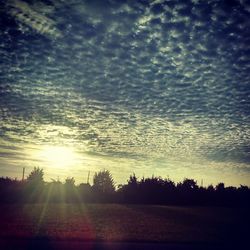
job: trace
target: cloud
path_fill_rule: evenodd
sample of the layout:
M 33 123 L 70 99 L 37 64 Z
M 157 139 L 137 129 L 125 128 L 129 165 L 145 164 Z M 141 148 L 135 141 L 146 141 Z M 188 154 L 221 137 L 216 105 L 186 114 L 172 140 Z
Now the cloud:
M 13 12 L 6 6 L 0 21 L 2 42 L 0 49 L 2 55 L 0 93 L 1 134 L 5 140 L 35 143 L 58 143 L 83 145 L 87 152 L 140 159 L 179 159 L 192 161 L 207 160 L 236 164 L 249 164 L 249 150 L 244 146 L 250 143 L 249 112 L 250 108 L 249 97 L 249 39 L 247 5 L 246 1 L 235 1 L 230 4 L 220 1 L 210 1 L 205 3 L 201 1 L 126 1 L 86 1 L 82 4 L 78 1 L 54 1 L 40 9 L 24 1 L 11 2 Z M 37 35 L 29 31 L 22 33 L 19 29 L 20 22 L 39 33 Z M 48 25 L 48 29 L 40 29 L 35 23 L 42 18 Z M 62 36 L 57 39 L 47 39 L 54 31 Z M 35 15 L 36 19 L 30 23 L 26 19 Z M 22 19 L 19 14 L 30 16 Z
M 45 16 L 43 13 L 41 14 L 38 12 L 42 12 L 41 10 L 46 13 L 49 12 L 54 12 L 52 8 L 43 4 L 39 1 L 36 5 L 32 6 L 25 2 L 20 0 L 9 0 L 6 4 L 8 12 L 19 22 L 33 29 L 38 33 L 48 35 L 57 38 L 61 36 L 61 34 L 57 28 L 56 29 L 55 23 L 53 20 Z

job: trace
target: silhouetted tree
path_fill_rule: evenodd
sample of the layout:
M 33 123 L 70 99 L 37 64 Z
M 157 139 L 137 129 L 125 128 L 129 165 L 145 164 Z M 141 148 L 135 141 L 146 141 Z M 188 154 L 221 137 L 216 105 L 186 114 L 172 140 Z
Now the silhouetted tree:
M 213 185 L 209 185 L 207 188 L 208 191 L 210 192 L 214 192 L 214 190 L 215 190 Z
M 54 184 L 62 184 L 61 179 L 60 181 L 59 176 L 57 179 L 51 178 L 51 183 Z
M 85 202 L 93 202 L 94 200 L 93 190 L 92 189 L 90 184 L 88 183 L 81 183 L 77 188 L 77 189 L 82 201 Z
M 139 203 L 141 198 L 139 192 L 139 182 L 137 177 L 136 177 L 135 174 L 131 175 L 130 174 L 128 181 L 127 179 L 127 184 L 123 185 L 119 185 L 117 190 L 118 198 L 119 202 L 134 203 Z
M 176 187 L 174 182 L 168 178 L 169 179 L 165 179 L 163 184 L 166 189 L 171 190 L 175 189 L 175 187 Z
M 195 202 L 196 202 L 199 195 L 198 190 L 198 186 L 196 181 L 192 179 L 186 178 L 183 180 L 184 181 L 177 184 L 177 204 L 189 205 L 194 204 L 195 206 Z
M 51 182 L 46 184 L 46 187 L 45 187 L 47 198 L 49 202 L 65 202 L 65 194 L 64 185 L 60 179 L 59 178 L 55 179 L 51 178 Z
M 143 178 L 140 182 L 139 188 L 140 190 L 140 195 L 143 199 L 143 203 L 162 203 L 161 201 L 163 200 L 164 194 L 164 182 L 161 177 L 156 177 L 152 176 L 151 178 Z
M 30 202 L 42 202 L 44 199 L 43 195 L 45 195 L 44 190 L 44 174 L 43 169 L 42 169 L 38 167 L 34 167 L 34 168 L 28 176 L 27 179 L 26 186 L 24 190 L 24 195 L 26 200 Z
M 23 184 L 22 182 L 17 180 L 18 179 L 12 179 L 8 177 L 4 178 L 5 177 L 0 177 L 0 202 L 7 203 L 17 202 L 22 201 L 22 194 Z
M 72 186 L 72 188 L 75 184 L 75 180 L 74 177 L 67 177 L 65 180 L 65 185 L 68 186 Z
M 133 172 L 133 175 L 130 175 L 129 179 L 128 180 L 128 185 L 133 186 L 137 186 L 138 184 L 138 182 L 137 178 Z
M 191 190 L 197 190 L 198 188 L 197 182 L 195 180 L 186 178 L 184 180 L 180 185 L 180 186 L 182 189 L 190 191 Z
M 216 190 L 220 192 L 224 191 L 225 187 L 224 183 L 220 183 L 216 185 Z
M 171 204 L 175 204 L 175 201 L 177 197 L 176 190 L 176 186 L 174 182 L 168 178 L 169 179 L 165 179 L 163 183 L 164 195 L 165 196 L 161 198 L 163 199 L 165 203 Z
M 113 193 L 115 190 L 114 182 L 113 178 L 111 174 L 108 170 L 103 170 L 96 173 L 95 174 L 93 178 L 93 188 L 98 191 L 105 193 Z
M 238 189 L 239 191 L 244 192 L 248 192 L 249 191 L 249 187 L 245 185 L 240 185 L 240 187 Z
M 31 172 L 27 178 L 28 183 L 29 182 L 31 182 L 35 183 L 40 184 L 44 182 L 44 174 L 43 169 L 42 169 L 38 167 L 34 167 L 34 168 Z
M 78 200 L 78 196 L 76 190 L 75 183 L 75 179 L 72 177 L 67 177 L 65 180 L 64 188 L 63 192 L 64 190 L 64 198 L 66 202 L 71 202 L 76 201 Z
M 75 179 L 71 177 L 66 178 L 63 184 L 59 179 L 44 183 L 43 175 L 44 177 L 43 169 L 38 168 L 34 168 L 29 175 L 26 181 L 19 181 L 15 179 L 0 177 L 0 202 L 4 203 L 29 202 L 69 202 L 73 203 L 82 202 L 114 202 L 144 204 L 166 204 L 179 205 L 236 206 L 250 206 L 250 188 L 242 185 L 238 188 L 231 186 L 225 187 L 224 183 L 219 183 L 215 188 L 211 185 L 206 188 L 198 186 L 196 181 L 192 179 L 185 179 L 176 185 L 172 180 L 159 177 L 143 178 L 140 181 L 134 174 L 129 177 L 126 184 L 120 186 L 116 192 L 114 182 L 111 173 L 106 170 L 102 170 L 94 175 L 93 186 L 86 184 L 75 185 Z

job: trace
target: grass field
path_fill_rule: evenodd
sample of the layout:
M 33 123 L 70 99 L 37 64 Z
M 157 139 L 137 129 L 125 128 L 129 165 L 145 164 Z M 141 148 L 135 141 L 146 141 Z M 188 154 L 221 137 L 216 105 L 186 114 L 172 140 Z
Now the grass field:
M 96 241 L 100 240 L 109 241 L 122 241 L 127 242 L 131 241 L 146 242 L 220 242 L 241 241 L 247 239 L 249 226 L 249 215 L 248 210 L 244 209 L 211 207 L 182 207 L 158 206 L 99 204 L 80 205 L 72 204 L 52 204 L 48 205 L 40 204 L 30 204 L 26 205 L 0 205 L 1 220 L 0 227 L 0 235 L 1 239 L 14 239 L 23 238 L 46 237 L 55 240 L 85 240 Z

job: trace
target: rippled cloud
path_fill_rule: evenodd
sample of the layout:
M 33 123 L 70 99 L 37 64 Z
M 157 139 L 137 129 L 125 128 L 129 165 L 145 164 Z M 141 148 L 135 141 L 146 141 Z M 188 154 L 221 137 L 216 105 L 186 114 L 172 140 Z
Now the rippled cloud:
M 144 166 L 148 173 L 159 167 L 162 172 L 173 172 L 180 168 L 192 172 L 192 165 L 196 165 L 205 176 L 212 168 L 228 170 L 232 175 L 242 173 L 249 175 L 250 161 L 249 153 L 250 133 L 249 121 L 250 69 L 250 45 L 249 16 L 250 6 L 247 1 L 162 1 L 113 1 L 80 1 L 76 0 L 66 1 L 17 1 L 5 1 L 0 14 L 1 36 L 0 49 L 1 56 L 0 97 L 0 106 L 1 160 L 6 161 L 12 157 L 10 150 L 5 153 L 3 147 L 7 145 L 54 144 L 73 145 L 83 152 L 112 158 L 115 163 L 119 159 L 127 159 L 131 164 Z M 133 168 L 127 166 L 128 172 Z

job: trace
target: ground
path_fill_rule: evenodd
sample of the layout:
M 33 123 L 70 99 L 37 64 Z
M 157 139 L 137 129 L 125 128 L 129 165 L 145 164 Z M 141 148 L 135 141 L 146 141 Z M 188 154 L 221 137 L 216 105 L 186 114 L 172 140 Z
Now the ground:
M 28 204 L 24 205 L 0 205 L 1 218 L 0 229 L 0 239 L 6 243 L 14 241 L 28 241 L 36 239 L 44 244 L 45 239 L 54 242 L 107 242 L 142 243 L 190 244 L 242 244 L 247 242 L 249 219 L 248 210 L 243 208 L 205 207 L 185 207 L 163 206 L 135 205 L 97 204 Z

